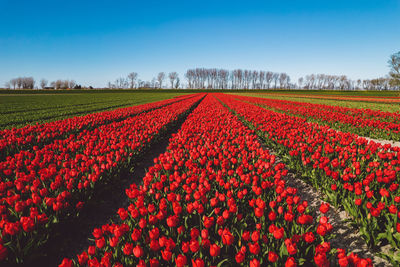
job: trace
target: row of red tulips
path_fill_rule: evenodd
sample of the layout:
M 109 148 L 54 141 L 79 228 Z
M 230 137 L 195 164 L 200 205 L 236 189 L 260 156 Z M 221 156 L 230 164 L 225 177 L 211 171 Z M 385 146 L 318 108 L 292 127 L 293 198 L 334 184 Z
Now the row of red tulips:
M 373 246 L 389 243 L 396 252 L 400 249 L 400 192 L 399 183 L 400 161 L 400 148 L 369 142 L 364 138 L 360 138 L 356 135 L 335 131 L 326 126 L 306 122 L 304 118 L 299 118 L 276 112 L 237 100 L 233 96 L 219 95 L 218 97 L 235 112 L 253 125 L 259 134 L 269 146 L 274 148 L 288 163 L 289 167 L 304 175 L 313 186 L 323 191 L 327 196 L 330 202 L 345 209 L 353 218 L 368 243 Z M 393 255 L 392 260 L 399 256 Z
M 358 117 L 366 119 L 372 119 L 382 121 L 387 121 L 396 123 L 400 123 L 400 112 L 390 112 L 378 110 L 374 110 L 366 108 L 354 108 L 346 107 L 338 105 L 332 105 L 320 104 L 304 102 L 292 101 L 278 100 L 278 102 L 284 101 L 282 103 L 295 106 L 302 106 L 304 105 L 310 108 L 315 109 L 320 109 L 331 112 L 335 113 L 339 113 L 347 115 L 350 115 L 354 117 Z M 267 99 L 265 98 L 259 98 L 262 99 Z
M 259 105 L 279 112 L 283 112 L 289 115 L 299 116 L 305 118 L 309 121 L 331 126 L 331 127 L 342 131 L 355 133 L 361 136 L 366 136 L 374 138 L 390 139 L 393 140 L 400 141 L 400 114 L 366 109 L 359 109 L 310 103 L 272 99 L 240 96 L 238 99 Z
M 30 151 L 20 151 L 0 164 L 0 252 L 0 259 L 4 260 L 7 256 L 6 250 L 10 252 L 9 260 L 22 261 L 26 255 L 30 253 L 30 247 L 47 238 L 46 231 L 42 231 L 66 216 L 76 216 L 86 200 L 90 199 L 95 185 L 103 183 L 121 170 L 128 167 L 135 158 L 169 126 L 192 107 L 197 102 L 204 96 L 197 96 L 156 109 L 124 120 L 103 125 L 90 131 L 85 130 L 76 135 L 71 135 L 65 140 L 56 140 L 40 149 L 34 149 Z
M 388 103 L 399 103 L 400 101 L 400 97 L 392 96 L 357 96 L 345 95 L 339 96 L 341 95 L 315 94 L 307 94 L 303 93 L 299 94 L 287 93 L 277 93 L 273 92 L 272 95 L 277 96 L 296 97 L 296 98 L 319 99 L 339 100 L 340 101 L 342 100 L 356 102 L 356 101 L 365 102 Z M 270 95 L 272 94 L 270 93 L 263 93 L 263 95 Z
M 371 266 L 371 259 L 362 259 L 354 254 L 347 255 L 343 249 L 333 250 L 329 242 L 332 227 L 328 218 L 322 214 L 316 221 L 309 213 L 308 204 L 299 197 L 295 188 L 288 187 L 282 177 L 288 173 L 284 164 L 275 162 L 275 157 L 261 147 L 254 132 L 245 126 L 212 96 L 208 95 L 185 121 L 178 133 L 171 138 L 167 151 L 154 160 L 154 164 L 143 178 L 143 185 L 133 184 L 125 191 L 131 202 L 127 208 L 120 208 L 118 222 L 101 226 L 93 231 L 94 243 L 74 259 L 64 259 L 60 266 L 213 266 L 296 266 L 300 264 L 328 266 L 331 261 L 343 266 L 353 265 L 360 266 Z M 329 206 L 324 204 L 321 208 L 322 213 L 328 212 Z
M 8 156 L 12 155 L 22 150 L 32 149 L 32 147 L 48 143 L 56 139 L 64 139 L 72 134 L 76 134 L 84 130 L 89 130 L 94 129 L 102 125 L 123 120 L 149 110 L 159 108 L 164 106 L 181 100 L 187 98 L 193 97 L 193 95 L 186 96 L 175 99 L 169 99 L 137 106 L 89 114 L 84 116 L 68 118 L 63 120 L 50 122 L 44 124 L 28 125 L 22 128 L 5 129 L 0 131 L 0 160 L 4 160 Z

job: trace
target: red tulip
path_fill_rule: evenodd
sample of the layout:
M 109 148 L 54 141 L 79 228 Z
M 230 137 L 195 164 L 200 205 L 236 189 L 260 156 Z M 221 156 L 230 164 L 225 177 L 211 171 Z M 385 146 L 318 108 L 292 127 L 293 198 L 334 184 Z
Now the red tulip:
M 214 244 L 210 245 L 210 255 L 213 257 L 217 257 L 220 253 L 220 248 L 217 244 Z
M 187 264 L 187 260 L 185 255 L 179 254 L 175 260 L 176 266 L 181 267 L 186 265 Z
M 271 251 L 269 252 L 268 253 L 268 260 L 273 263 L 277 261 L 279 257 L 278 256 L 275 252 Z
M 234 240 L 234 236 L 231 234 L 229 230 L 225 228 L 222 233 L 222 240 L 223 244 L 228 245 L 228 246 L 232 244 Z
M 250 262 L 250 267 L 259 267 L 260 265 L 260 264 L 259 260 L 254 258 L 254 260 L 253 258 Z
M 293 257 L 289 257 L 286 261 L 285 263 L 285 267 L 293 267 L 297 266 L 297 264 L 294 258 Z
M 137 245 L 133 248 L 133 253 L 135 257 L 139 258 L 143 256 L 144 254 L 144 252 L 141 246 Z
M 320 212 L 324 214 L 328 212 L 330 207 L 329 203 L 322 203 L 320 206 Z

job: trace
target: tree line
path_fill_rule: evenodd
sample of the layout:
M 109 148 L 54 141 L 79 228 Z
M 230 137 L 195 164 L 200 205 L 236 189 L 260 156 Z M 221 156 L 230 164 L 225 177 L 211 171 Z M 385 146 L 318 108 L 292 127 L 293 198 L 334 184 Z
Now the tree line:
M 391 55 L 388 61 L 388 65 L 390 69 L 389 74 L 385 77 L 381 77 L 373 79 L 363 79 L 353 80 L 344 75 L 339 76 L 335 75 L 319 74 L 314 74 L 308 75 L 304 77 L 299 78 L 297 86 L 300 89 L 317 89 L 340 90 L 400 90 L 400 51 Z
M 213 68 L 198 68 L 188 69 L 184 75 L 187 83 L 182 87 L 190 89 L 296 89 L 315 90 L 319 89 L 326 90 L 400 90 L 400 51 L 390 56 L 388 63 L 390 68 L 389 76 L 372 79 L 360 79 L 354 80 L 349 78 L 345 75 L 313 74 L 307 75 L 298 79 L 297 83 L 292 83 L 290 76 L 286 73 L 280 73 L 269 71 L 259 70 L 248 70 L 238 69 L 232 70 Z M 165 72 L 161 72 L 154 78 L 150 81 L 143 81 L 138 78 L 137 72 L 132 72 L 125 78 L 121 77 L 113 83 L 108 82 L 108 88 L 117 88 L 121 89 L 130 88 L 181 88 L 179 76 L 177 72 L 171 72 L 167 75 Z M 163 82 L 169 78 L 170 86 Z
M 127 77 L 123 77 L 117 78 L 113 83 L 108 81 L 107 88 L 114 89 L 129 89 L 152 88 L 165 88 L 167 83 L 164 83 L 168 77 L 169 81 L 170 87 L 175 89 L 180 88 L 181 85 L 179 75 L 177 72 L 170 72 L 168 75 L 164 72 L 159 72 L 157 76 L 150 81 L 145 81 L 138 78 L 138 74 L 135 72 L 130 72 Z
M 391 83 L 391 77 L 384 77 L 373 79 L 363 79 L 353 80 L 344 75 L 339 75 L 315 74 L 311 74 L 304 77 L 299 78 L 297 87 L 300 89 L 306 89 L 339 90 L 395 90 L 400 89 Z
M 196 68 L 188 69 L 185 73 L 186 84 L 182 84 L 178 72 L 169 72 L 171 73 L 160 72 L 150 81 L 138 79 L 138 73 L 134 72 L 129 73 L 126 77 L 117 78 L 114 82 L 108 82 L 107 88 L 114 89 L 166 88 L 211 89 L 309 89 L 342 90 L 400 90 L 400 51 L 390 56 L 388 63 L 390 70 L 388 76 L 372 79 L 361 79 L 355 80 L 349 79 L 346 75 L 312 74 L 299 78 L 297 82 L 292 82 L 290 76 L 286 73 L 282 73 L 260 70 L 254 70 L 238 69 L 232 70 L 213 68 Z M 79 89 L 84 88 L 73 80 L 58 80 L 48 83 L 47 79 L 42 79 L 39 83 L 40 88 L 45 89 Z M 33 77 L 19 77 L 12 79 L 6 83 L 6 88 L 11 89 L 35 89 L 35 81 Z
M 196 68 L 187 70 L 185 74 L 188 84 L 188 88 L 192 89 L 196 88 L 207 89 L 252 89 L 291 88 L 295 86 L 290 83 L 290 76 L 285 73 L 276 73 L 269 71 L 246 70 L 238 69 L 231 71 L 225 69 L 207 68 Z
M 7 82 L 6 83 L 5 87 L 8 89 L 34 89 L 35 85 L 35 81 L 33 77 L 17 77 L 19 78 L 14 78 Z
M 303 89 L 342 90 L 395 90 L 400 89 L 393 78 L 389 76 L 373 79 L 363 79 L 353 80 L 344 75 L 314 74 L 307 75 L 298 79 L 297 83 L 291 83 L 291 77 L 286 73 L 279 73 L 268 71 L 245 70 L 239 69 L 231 71 L 223 69 L 215 69 L 197 68 L 188 70 L 185 74 L 188 83 L 187 87 L 192 89 L 196 88 L 203 89 Z
M 55 81 L 53 81 L 49 83 L 48 80 L 44 79 L 40 79 L 38 86 L 35 86 L 36 82 L 34 78 L 32 77 L 18 77 L 12 79 L 8 82 L 6 82 L 5 87 L 7 89 L 40 89 L 38 88 L 45 89 L 80 89 L 85 88 L 78 84 L 73 80 L 65 80 L 59 79 Z

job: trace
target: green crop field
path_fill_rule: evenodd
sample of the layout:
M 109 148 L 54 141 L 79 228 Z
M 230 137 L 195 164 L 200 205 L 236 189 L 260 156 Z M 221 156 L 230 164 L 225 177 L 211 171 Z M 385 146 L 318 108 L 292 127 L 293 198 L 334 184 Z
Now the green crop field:
M 145 92 L 141 91 L 113 92 L 97 91 L 93 92 L 83 91 L 74 92 L 68 91 L 53 93 L 22 92 L 14 93 L 11 91 L 0 91 L 0 129 L 11 128 L 15 127 L 19 128 L 28 124 L 32 124 L 64 119 L 69 117 L 80 116 L 91 113 L 131 106 L 172 98 L 182 94 L 178 92 Z

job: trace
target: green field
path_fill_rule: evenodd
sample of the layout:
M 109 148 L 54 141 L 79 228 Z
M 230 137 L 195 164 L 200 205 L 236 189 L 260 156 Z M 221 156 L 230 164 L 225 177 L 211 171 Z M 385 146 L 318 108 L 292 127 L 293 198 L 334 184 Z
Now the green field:
M 53 92 L 39 93 L 29 93 L 29 91 L 15 93 L 8 91 L 0 91 L 0 129 L 11 128 L 15 127 L 19 128 L 29 124 L 43 123 L 51 121 L 64 119 L 69 117 L 80 116 L 91 113 L 143 104 L 166 99 L 183 94 L 182 92 L 161 92 L 129 91 L 125 92 L 117 91 L 112 93 L 103 91 L 87 92 L 89 91 L 74 91 L 51 93 Z

